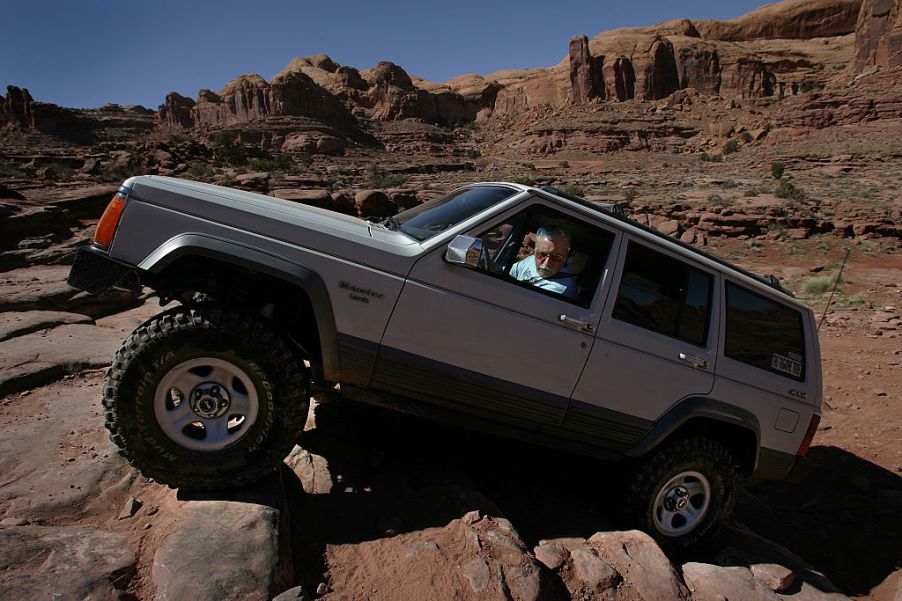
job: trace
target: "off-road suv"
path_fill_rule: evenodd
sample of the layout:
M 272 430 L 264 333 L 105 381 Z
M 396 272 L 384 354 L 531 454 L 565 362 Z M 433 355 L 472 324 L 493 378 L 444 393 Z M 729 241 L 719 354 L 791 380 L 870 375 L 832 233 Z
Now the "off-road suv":
M 781 479 L 807 450 L 819 421 L 822 391 L 819 349 L 813 313 L 775 283 L 737 268 L 630 220 L 617 210 L 559 192 L 506 183 L 473 184 L 377 223 L 252 193 L 164 177 L 144 176 L 126 180 L 99 221 L 92 246 L 80 250 L 68 281 L 74 286 L 99 294 L 112 287 L 150 286 L 164 303 L 179 303 L 135 329 L 114 358 L 104 383 L 105 424 L 124 455 L 146 475 L 168 485 L 207 488 L 249 483 L 272 471 L 295 444 L 305 422 L 312 385 L 336 389 L 344 397 L 608 459 L 627 459 L 631 475 L 626 505 L 639 525 L 666 543 L 689 544 L 708 532 L 731 509 L 737 475 Z M 575 281 L 565 295 L 513 274 L 547 259 L 533 247 L 540 228 L 565 234 L 566 250 L 554 254 L 561 274 Z

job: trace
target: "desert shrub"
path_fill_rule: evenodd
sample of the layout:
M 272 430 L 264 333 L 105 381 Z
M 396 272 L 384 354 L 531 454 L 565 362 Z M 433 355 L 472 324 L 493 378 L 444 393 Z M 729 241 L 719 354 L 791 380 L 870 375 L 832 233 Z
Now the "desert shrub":
M 741 138 L 743 142 L 747 144 L 752 142 L 753 141 L 753 137 L 751 133 L 747 131 L 742 134 Z
M 783 176 L 785 171 L 785 167 L 784 163 L 780 162 L 775 162 L 771 164 L 771 174 L 774 179 L 781 179 Z
M 265 171 L 269 172 L 280 171 L 287 172 L 293 170 L 294 164 L 290 156 L 284 153 L 278 153 L 270 158 L 252 158 L 247 162 L 250 169 L 257 171 Z
M 521 185 L 532 186 L 533 182 L 532 178 L 525 176 L 516 176 L 510 179 L 511 182 L 521 184 Z
M 638 192 L 633 188 L 628 188 L 623 191 L 623 195 L 624 199 L 627 203 L 631 203 L 638 196 Z
M 577 184 L 568 184 L 562 187 L 562 189 L 565 193 L 581 197 L 585 196 L 586 192 L 583 187 Z
M 212 167 L 205 163 L 201 162 L 196 162 L 189 165 L 185 173 L 191 177 L 197 179 L 206 179 L 214 177 L 215 172 Z
M 242 165 L 246 160 L 246 154 L 242 145 L 237 142 L 237 133 L 229 131 L 220 131 L 212 133 L 208 139 L 208 144 L 213 151 L 215 157 L 231 165 Z
M 561 161 L 560 166 L 562 168 L 568 168 L 570 167 L 570 163 L 569 162 L 565 160 L 566 161 Z
M 823 82 L 807 81 L 802 84 L 800 88 L 800 92 L 806 93 L 821 89 L 825 86 Z
M 478 149 L 474 148 L 470 148 L 466 150 L 467 157 L 472 160 L 473 160 L 477 159 L 481 157 L 481 153 Z
M 722 150 L 722 155 L 726 155 L 738 152 L 739 147 L 737 140 L 729 140 L 724 146 Z
M 704 152 L 700 154 L 700 159 L 705 162 L 722 162 L 722 155 L 711 154 Z
M 753 188 L 749 188 L 744 191 L 744 196 L 747 197 L 755 197 L 760 195 L 761 194 L 761 190 L 756 187 L 751 187 Z
M 407 177 L 401 174 L 391 174 L 377 165 L 372 165 L 367 174 L 366 180 L 366 184 L 369 188 L 376 189 L 381 189 L 399 187 L 406 183 Z
M 833 278 L 827 275 L 820 275 L 807 278 L 802 283 L 801 287 L 804 292 L 809 295 L 819 295 L 823 294 L 831 289 L 834 283 Z
M 803 200 L 806 196 L 805 192 L 801 189 L 797 187 L 791 182 L 785 179 L 781 179 L 774 192 L 777 197 L 785 199 L 798 200 Z
M 707 202 L 712 206 L 728 206 L 734 204 L 733 200 L 729 198 L 724 198 L 719 195 L 714 193 L 708 195 Z
M 8 164 L 0 164 L 0 177 L 20 177 L 24 175 L 24 172 L 18 168 Z

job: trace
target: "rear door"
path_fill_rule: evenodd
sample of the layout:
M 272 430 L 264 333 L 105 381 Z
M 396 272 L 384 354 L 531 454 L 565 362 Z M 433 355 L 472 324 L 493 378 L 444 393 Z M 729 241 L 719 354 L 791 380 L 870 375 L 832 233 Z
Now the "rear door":
M 710 324 L 718 322 L 719 307 L 715 295 L 719 274 L 682 256 L 628 235 L 623 238 L 612 289 L 602 314 L 594 347 L 576 389 L 563 428 L 571 435 L 620 451 L 633 447 L 667 409 L 683 398 L 708 393 L 713 389 L 718 330 Z

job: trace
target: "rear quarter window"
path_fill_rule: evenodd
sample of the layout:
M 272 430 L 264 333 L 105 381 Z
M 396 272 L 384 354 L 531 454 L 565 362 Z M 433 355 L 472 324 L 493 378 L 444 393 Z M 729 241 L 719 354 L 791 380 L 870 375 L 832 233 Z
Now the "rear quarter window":
M 736 284 L 726 282 L 726 309 L 725 356 L 752 366 L 799 381 L 803 381 L 805 372 L 805 351 L 802 315 L 798 310 L 758 294 Z

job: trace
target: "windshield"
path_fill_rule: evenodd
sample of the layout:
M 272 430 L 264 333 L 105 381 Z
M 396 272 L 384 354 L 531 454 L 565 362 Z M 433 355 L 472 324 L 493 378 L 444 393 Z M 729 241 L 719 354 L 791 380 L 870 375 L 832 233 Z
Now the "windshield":
M 514 195 L 518 191 L 505 187 L 482 186 L 458 190 L 447 195 L 427 202 L 396 215 L 392 220 L 401 231 L 421 242 Z

